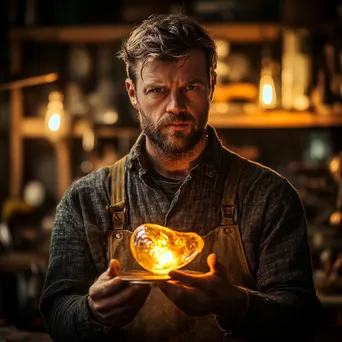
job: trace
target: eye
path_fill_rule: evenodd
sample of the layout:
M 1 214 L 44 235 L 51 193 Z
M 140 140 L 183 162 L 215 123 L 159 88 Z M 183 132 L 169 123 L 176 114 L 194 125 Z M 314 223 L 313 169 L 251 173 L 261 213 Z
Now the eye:
M 193 90 L 197 90 L 198 88 L 198 86 L 194 85 L 189 85 L 184 88 L 187 90 L 191 90 L 189 91 Z
M 148 91 L 150 93 L 160 93 L 164 91 L 164 89 L 159 87 L 160 88 L 154 88 Z

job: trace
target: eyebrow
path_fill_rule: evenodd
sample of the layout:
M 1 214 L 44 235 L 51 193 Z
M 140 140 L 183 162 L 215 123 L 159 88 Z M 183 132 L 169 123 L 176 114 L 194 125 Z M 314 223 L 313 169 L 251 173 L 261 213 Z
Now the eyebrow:
M 151 84 L 146 84 L 143 89 L 145 93 L 148 90 L 146 89 L 155 88 L 162 88 L 166 86 L 163 82 L 160 82 L 157 81 L 153 82 L 149 83 Z M 184 82 L 182 86 L 192 84 L 199 84 L 204 85 L 205 83 L 203 80 L 196 78 L 192 79 L 190 79 Z
M 189 84 L 200 84 L 204 85 L 205 82 L 203 80 L 199 79 L 191 79 L 186 82 L 184 83 Z

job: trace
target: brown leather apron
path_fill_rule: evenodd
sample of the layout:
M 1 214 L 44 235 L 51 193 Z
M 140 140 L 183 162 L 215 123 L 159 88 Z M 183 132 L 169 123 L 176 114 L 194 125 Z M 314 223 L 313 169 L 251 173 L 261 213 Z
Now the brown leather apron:
M 223 332 L 219 329 L 214 315 L 208 315 L 200 317 L 188 317 L 165 296 L 157 286 L 152 286 L 151 291 L 143 307 L 133 321 L 124 328 L 128 341 L 178 341 L 204 341 L 224 341 Z M 221 203 L 221 224 L 203 237 L 205 242 L 204 249 L 191 263 L 184 267 L 184 269 L 205 272 L 209 271 L 206 260 L 209 253 L 215 253 L 219 262 L 224 266 L 227 279 L 233 284 L 249 288 L 254 288 L 254 282 L 249 270 L 240 235 L 239 226 L 233 222 L 235 197 L 240 174 L 244 164 L 244 160 L 232 154 L 232 162 L 228 171 Z M 124 207 L 124 167 L 125 157 L 112 166 L 112 195 L 110 211 L 112 222 L 112 229 L 109 233 L 108 242 L 108 259 L 114 258 L 119 260 L 121 265 L 120 270 L 127 271 L 142 269 L 134 259 L 130 250 L 129 243 L 132 232 L 126 229 Z

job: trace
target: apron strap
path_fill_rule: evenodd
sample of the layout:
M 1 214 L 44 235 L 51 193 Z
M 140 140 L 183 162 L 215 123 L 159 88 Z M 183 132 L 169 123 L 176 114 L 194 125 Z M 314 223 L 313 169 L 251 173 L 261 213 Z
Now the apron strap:
M 124 199 L 125 185 L 125 164 L 127 157 L 127 155 L 120 159 L 110 166 L 111 182 L 111 205 L 106 208 L 109 216 L 111 225 L 110 230 L 121 230 L 125 229 L 127 224 L 126 215 L 126 207 Z
M 234 219 L 235 207 L 236 194 L 238 186 L 241 173 L 247 160 L 244 158 L 236 154 L 229 151 L 230 155 L 228 156 L 229 160 L 229 165 L 227 173 L 221 202 L 221 225 L 230 225 L 236 223 Z
M 125 164 L 127 156 L 124 157 L 115 162 L 110 168 L 111 178 L 111 205 L 107 207 L 107 211 L 110 217 L 110 221 L 113 225 L 115 230 L 121 230 L 126 228 L 127 221 L 126 218 L 126 206 L 124 201 L 125 181 Z M 241 173 L 246 162 L 246 159 L 236 154 L 229 151 L 229 164 L 221 202 L 221 225 L 228 225 L 234 223 L 235 199 Z

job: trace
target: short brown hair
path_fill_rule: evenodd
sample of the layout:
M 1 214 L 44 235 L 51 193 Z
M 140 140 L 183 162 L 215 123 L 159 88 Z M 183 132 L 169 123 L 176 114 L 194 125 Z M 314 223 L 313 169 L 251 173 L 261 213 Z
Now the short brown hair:
M 181 58 L 186 57 L 194 50 L 203 51 L 206 57 L 208 74 L 210 83 L 217 64 L 217 58 L 216 45 L 205 29 L 193 18 L 180 14 L 161 14 L 157 15 L 152 15 L 138 26 L 133 29 L 128 38 L 124 41 L 117 57 L 125 62 L 127 75 L 136 84 L 136 68 L 139 61 L 142 61 L 142 66 L 150 59 L 155 59 L 169 61 L 175 61 Z

